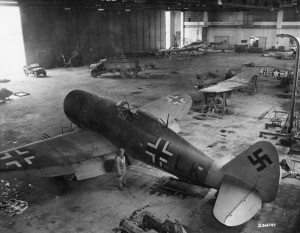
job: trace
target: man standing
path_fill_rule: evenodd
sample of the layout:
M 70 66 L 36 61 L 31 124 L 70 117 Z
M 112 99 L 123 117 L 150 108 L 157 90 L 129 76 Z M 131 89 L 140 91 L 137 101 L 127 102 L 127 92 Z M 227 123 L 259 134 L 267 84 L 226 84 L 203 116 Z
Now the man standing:
M 126 171 L 126 162 L 125 158 L 124 153 L 125 152 L 123 148 L 120 148 L 117 153 L 117 154 L 115 158 L 115 168 L 116 174 L 118 178 L 119 188 L 119 190 L 123 191 L 124 189 L 122 188 L 126 186 L 126 181 L 124 175 L 125 177 Z

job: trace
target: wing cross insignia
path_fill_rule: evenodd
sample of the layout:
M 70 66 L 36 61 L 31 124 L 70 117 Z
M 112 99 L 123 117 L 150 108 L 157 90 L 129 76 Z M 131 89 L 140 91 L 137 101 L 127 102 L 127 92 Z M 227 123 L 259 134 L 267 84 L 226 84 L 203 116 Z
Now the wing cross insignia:
M 181 105 L 186 103 L 184 99 L 185 98 L 181 98 L 181 100 L 179 95 L 172 95 L 174 96 L 170 96 L 166 98 L 168 101 L 168 102 L 172 102 L 173 100 L 174 104 L 176 104 Z
M 15 165 L 19 168 L 21 168 L 22 167 L 21 160 L 23 160 L 28 164 L 30 165 L 33 164 L 31 160 L 35 158 L 34 156 L 30 156 L 29 151 L 24 151 L 14 150 L 14 153 L 18 156 L 15 156 L 11 155 L 11 151 L 10 153 L 6 152 L 3 153 L 4 156 L 1 156 L 0 154 L 0 160 L 5 160 L 7 166 L 14 165 Z M 6 162 L 7 160 L 12 159 L 12 158 L 17 159 L 12 161 Z M 26 156 L 28 157 L 25 157 Z

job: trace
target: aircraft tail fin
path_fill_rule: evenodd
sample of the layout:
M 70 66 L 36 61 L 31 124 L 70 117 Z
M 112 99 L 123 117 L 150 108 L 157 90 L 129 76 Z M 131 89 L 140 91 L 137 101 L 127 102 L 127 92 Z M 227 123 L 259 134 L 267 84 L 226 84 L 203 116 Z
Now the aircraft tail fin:
M 217 219 L 224 224 L 230 226 L 239 225 L 247 221 L 254 216 L 261 207 L 263 202 L 271 202 L 276 198 L 279 186 L 280 174 L 279 160 L 277 151 L 274 145 L 266 141 L 262 141 L 254 144 L 235 158 L 223 166 L 224 176 L 214 208 L 214 214 Z
M 261 141 L 256 143 L 243 152 L 235 158 L 223 166 L 224 172 L 226 174 L 237 176 L 239 178 L 257 189 L 262 200 L 262 202 L 272 202 L 276 198 L 278 190 L 280 178 L 280 170 L 279 159 L 277 151 L 274 145 L 269 142 L 265 141 Z

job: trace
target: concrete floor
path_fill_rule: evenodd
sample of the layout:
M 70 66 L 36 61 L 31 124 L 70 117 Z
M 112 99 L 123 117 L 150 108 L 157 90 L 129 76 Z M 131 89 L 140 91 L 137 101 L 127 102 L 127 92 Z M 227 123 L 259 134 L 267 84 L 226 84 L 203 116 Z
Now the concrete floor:
M 169 175 L 144 164 L 138 163 L 130 167 L 127 178 L 130 187 L 123 192 L 118 191 L 113 173 L 82 181 L 74 181 L 69 177 L 53 179 L 38 179 L 21 172 L 14 175 L 0 174 L 0 202 L 15 197 L 29 203 L 29 208 L 21 214 L 14 217 L 10 217 L 0 212 L 0 232 L 18 232 L 22 233 L 49 232 L 117 232 L 120 220 L 124 217 L 129 217 L 132 211 L 147 205 L 147 209 L 154 212 L 162 219 L 178 220 L 196 232 L 300 232 L 299 216 L 300 200 L 300 180 L 289 178 L 282 180 L 277 198 L 273 203 L 264 204 L 263 209 L 249 221 L 241 226 L 230 228 L 219 223 L 213 216 L 212 211 L 215 200 L 215 190 L 201 188 L 193 195 L 183 198 L 162 189 L 161 185 Z M 9 78 L 12 82 L 0 83 L 0 88 L 4 87 L 14 92 L 29 92 L 29 96 L 17 98 L 0 105 L 0 151 L 40 140 L 45 132 L 51 136 L 60 134 L 62 128 L 71 124 L 64 115 L 62 106 L 65 95 L 73 89 L 82 89 L 116 101 L 125 99 L 136 107 L 172 93 L 189 93 L 196 99 L 202 98 L 190 83 L 190 78 L 197 73 L 217 70 L 222 74 L 229 68 L 253 61 L 257 64 L 272 65 L 276 67 L 290 66 L 295 61 L 282 61 L 256 54 L 212 53 L 207 55 L 191 57 L 190 60 L 157 58 L 151 57 L 139 58 L 141 65 L 152 61 L 156 65 L 156 69 L 143 71 L 138 79 L 121 79 L 118 75 L 95 78 L 90 78 L 87 67 L 67 69 L 62 68 L 47 70 L 48 76 L 44 78 L 25 77 L 22 73 L 0 78 Z M 208 118 L 204 120 L 197 120 L 199 103 L 195 102 L 186 118 L 180 123 L 182 130 L 180 134 L 205 153 L 223 165 L 254 143 L 263 139 L 258 137 L 260 131 L 264 130 L 264 125 L 269 119 L 258 120 L 258 117 L 267 110 L 275 106 L 277 110 L 289 110 L 290 100 L 282 98 L 287 90 L 277 87 L 281 81 L 260 77 L 258 81 L 258 93 L 252 96 L 247 92 L 235 92 L 229 100 L 229 114 L 221 118 Z M 277 147 L 280 157 L 286 156 L 286 148 Z M 268 140 L 275 144 L 276 139 L 266 138 Z M 262 225 L 270 223 L 274 226 Z

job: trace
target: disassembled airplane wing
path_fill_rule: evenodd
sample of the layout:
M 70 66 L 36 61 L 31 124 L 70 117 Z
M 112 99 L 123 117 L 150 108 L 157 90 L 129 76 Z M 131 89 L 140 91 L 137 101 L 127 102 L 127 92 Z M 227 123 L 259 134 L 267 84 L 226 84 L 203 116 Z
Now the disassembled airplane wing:
M 217 219 L 224 224 L 230 226 L 234 226 L 239 225 L 247 221 L 254 216 L 261 207 L 263 202 L 271 202 L 276 198 L 280 179 L 280 171 L 278 154 L 276 148 L 270 142 L 264 141 L 256 143 L 231 161 L 223 166 L 225 176 L 224 176 L 214 208 L 214 214 Z
M 80 180 L 85 179 L 104 174 L 111 171 L 113 164 L 112 162 L 116 153 L 116 148 L 106 139 L 102 136 L 94 132 L 87 130 L 81 130 L 64 134 L 23 146 L 6 151 L 0 153 L 0 172 L 7 172 L 19 170 L 29 170 L 37 172 L 37 174 L 43 177 L 51 177 L 71 174 L 75 174 L 77 179 Z
M 140 109 L 144 110 L 151 113 L 162 121 L 162 123 L 166 123 L 169 122 L 169 128 L 170 128 L 176 132 L 180 131 L 179 125 L 173 121 L 175 120 L 179 120 L 183 119 L 190 109 L 192 105 L 192 99 L 189 95 L 185 94 L 176 94 L 174 95 L 169 95 L 167 96 L 150 103 L 143 106 Z

